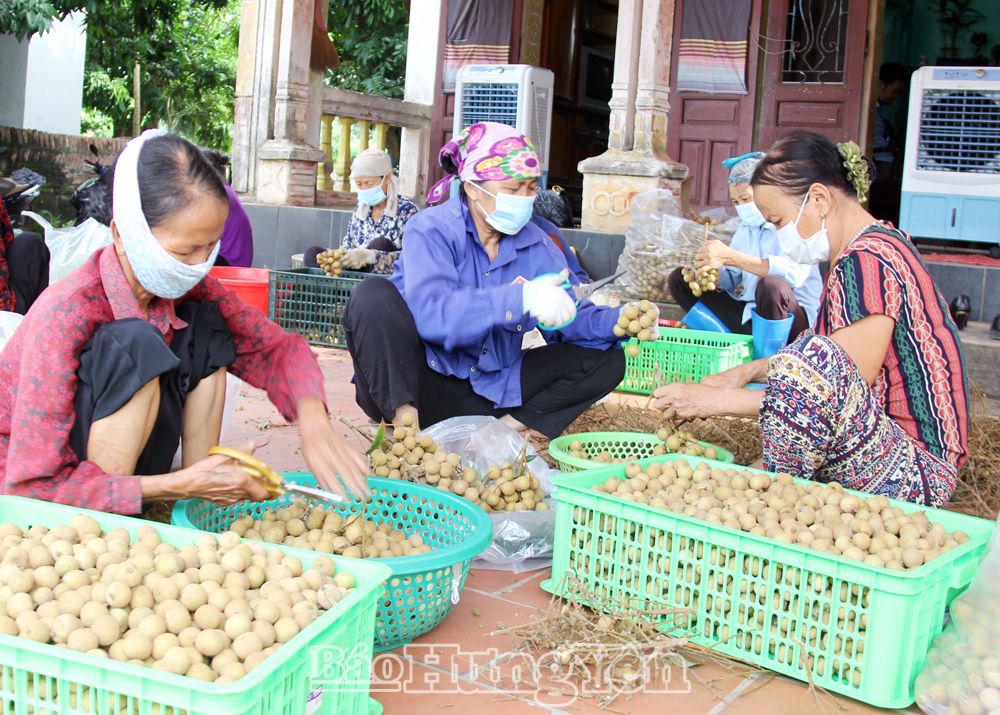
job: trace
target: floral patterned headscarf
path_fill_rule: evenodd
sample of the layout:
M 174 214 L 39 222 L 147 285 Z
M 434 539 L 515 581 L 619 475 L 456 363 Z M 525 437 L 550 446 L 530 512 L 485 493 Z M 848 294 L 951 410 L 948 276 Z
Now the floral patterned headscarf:
M 508 125 L 492 122 L 481 122 L 469 126 L 458 135 L 444 145 L 439 154 L 439 163 L 447 175 L 432 187 L 427 197 L 428 203 L 437 203 L 448 197 L 451 183 L 456 176 L 463 181 L 500 181 L 508 179 L 533 179 L 542 176 L 538 156 L 530 140 Z

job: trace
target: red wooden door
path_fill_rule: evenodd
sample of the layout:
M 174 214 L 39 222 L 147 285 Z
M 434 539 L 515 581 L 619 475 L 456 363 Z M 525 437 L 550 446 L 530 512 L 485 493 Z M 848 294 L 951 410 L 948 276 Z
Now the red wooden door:
M 867 47 L 867 32 L 869 0 L 770 0 L 767 30 L 761 42 L 764 52 L 764 93 L 761 109 L 759 144 L 764 149 L 792 129 L 807 129 L 823 134 L 838 142 L 850 139 L 860 142 L 860 121 L 863 98 L 863 77 Z
M 727 172 L 720 164 L 723 160 L 752 150 L 754 116 L 756 100 L 758 67 L 758 49 L 756 41 L 760 29 L 762 0 L 752 0 L 748 38 L 745 81 L 747 89 L 745 94 L 723 94 L 692 91 L 677 91 L 680 43 L 678 37 L 686 4 L 693 4 L 699 0 L 675 0 L 675 39 L 672 50 L 671 77 L 671 105 L 668 120 L 668 154 L 674 159 L 688 166 L 691 178 L 690 199 L 692 209 L 700 211 L 713 206 L 728 205 Z

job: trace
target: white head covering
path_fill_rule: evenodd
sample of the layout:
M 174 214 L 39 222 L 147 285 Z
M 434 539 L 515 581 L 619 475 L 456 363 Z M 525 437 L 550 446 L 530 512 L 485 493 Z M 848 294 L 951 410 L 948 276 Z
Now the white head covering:
M 138 181 L 137 168 L 141 150 L 147 140 L 167 133 L 159 129 L 151 129 L 128 142 L 115 163 L 113 186 L 113 219 L 130 265 L 143 288 L 158 297 L 170 299 L 180 298 L 202 280 L 214 264 L 220 248 L 221 241 L 217 243 L 207 262 L 196 265 L 188 265 L 172 256 L 152 233 L 144 215 Z
M 351 178 L 355 180 L 360 177 L 389 177 L 384 188 L 387 198 L 385 212 L 392 216 L 397 213 L 398 203 L 398 179 L 393 172 L 391 160 L 386 151 L 370 148 L 359 153 L 352 163 Z M 367 218 L 370 212 L 370 207 L 360 202 L 355 213 L 358 218 L 363 219 Z

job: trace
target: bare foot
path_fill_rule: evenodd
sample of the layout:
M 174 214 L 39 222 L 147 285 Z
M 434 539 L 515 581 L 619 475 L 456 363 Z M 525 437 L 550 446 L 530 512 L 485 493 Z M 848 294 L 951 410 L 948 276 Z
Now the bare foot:
M 397 408 L 393 416 L 392 423 L 394 427 L 400 427 L 404 426 L 408 416 L 412 418 L 412 422 L 407 426 L 413 426 L 419 432 L 419 417 L 417 409 L 411 404 L 407 403 Z
M 514 418 L 509 414 L 505 414 L 500 419 L 501 422 L 507 426 L 519 432 L 524 432 L 530 429 L 518 420 Z

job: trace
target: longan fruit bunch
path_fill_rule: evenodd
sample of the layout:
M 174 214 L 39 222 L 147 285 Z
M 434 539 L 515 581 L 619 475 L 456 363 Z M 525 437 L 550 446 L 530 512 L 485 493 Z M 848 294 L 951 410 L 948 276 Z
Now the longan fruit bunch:
M 297 499 L 287 506 L 264 512 L 259 520 L 246 515 L 233 522 L 229 527 L 231 531 L 242 537 L 355 558 L 389 558 L 430 552 L 431 548 L 425 544 L 420 534 L 410 534 L 394 529 L 389 523 L 378 524 L 365 519 L 361 515 L 343 516 L 321 505 L 311 504 L 304 499 Z
M 635 302 L 630 302 L 621 308 L 619 319 L 613 330 L 615 336 L 620 338 L 629 337 L 636 337 L 639 342 L 652 341 L 659 314 L 657 307 L 647 299 Z
M 489 467 L 483 476 L 470 466 L 463 466 L 459 455 L 447 452 L 429 436 L 417 434 L 412 415 L 405 415 L 402 426 L 395 428 L 392 439 L 387 438 L 369 457 L 375 475 L 426 484 L 462 496 L 488 511 L 519 510 L 529 509 L 544 510 L 548 508 L 538 481 L 522 464 L 516 470 L 512 464 Z M 519 503 L 524 505 L 520 509 L 516 508 Z
M 716 291 L 719 283 L 719 269 L 711 268 L 700 272 L 695 269 L 685 267 L 682 270 L 682 276 L 692 293 L 696 298 L 700 297 L 703 293 Z
M 328 276 L 337 277 L 341 275 L 341 261 L 345 252 L 344 248 L 338 248 L 322 252 L 317 255 L 317 262 L 319 266 Z
M 136 541 L 121 527 L 105 533 L 93 518 L 80 514 L 68 524 L 49 528 L 38 525 L 25 529 L 10 523 L 0 525 L 0 632 L 15 636 L 206 681 L 225 683 L 238 680 L 341 600 L 356 586 L 351 573 L 337 570 L 330 558 L 318 556 L 307 569 L 298 558 L 256 543 L 242 543 L 237 533 L 201 536 L 196 543 L 180 548 L 162 541 L 154 527 L 138 527 Z M 89 711 L 90 692 L 71 693 L 69 707 Z
M 597 491 L 787 543 L 793 543 L 890 570 L 905 571 L 913 570 L 967 541 L 970 537 L 963 531 L 948 532 L 944 526 L 930 521 L 924 511 L 906 513 L 890 504 L 885 496 L 861 497 L 846 493 L 840 483 L 796 483 L 789 474 L 772 475 L 744 470 L 715 468 L 703 462 L 693 466 L 684 459 L 673 462 L 650 464 L 645 469 L 634 463 L 626 466 L 624 479 L 611 478 L 593 488 Z

